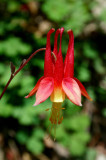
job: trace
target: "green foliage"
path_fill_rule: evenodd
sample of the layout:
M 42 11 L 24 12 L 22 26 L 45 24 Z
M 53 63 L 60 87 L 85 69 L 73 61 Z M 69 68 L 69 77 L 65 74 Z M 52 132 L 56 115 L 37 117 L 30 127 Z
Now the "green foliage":
M 40 59 L 36 59 L 34 60 L 33 61 L 33 65 L 37 67 L 38 67 L 43 70 L 44 68 L 44 60 Z
M 32 89 L 35 84 L 34 83 L 34 78 L 29 75 L 28 76 L 24 75 L 23 76 L 22 78 L 21 76 L 21 87 L 19 91 L 18 92 L 20 96 L 25 95 L 27 95 Z
M 17 24 L 13 21 L 9 23 L 5 21 L 0 21 L 0 27 L 1 25 L 0 30 L 0 36 L 1 36 L 5 35 L 7 31 L 11 31 L 15 29 L 17 26 Z M 0 44 L 0 46 L 1 46 L 1 45 Z
M 2 75 L 4 73 L 5 69 L 3 64 L 1 62 L 0 65 L 0 75 Z
M 79 73 L 81 74 L 78 74 L 78 80 L 79 78 L 82 82 L 85 81 L 90 81 L 90 71 L 87 69 L 86 64 L 85 62 L 84 64 L 81 64 L 83 65 L 79 67 Z
M 84 43 L 83 47 L 84 51 L 83 52 L 85 57 L 92 59 L 94 59 L 98 57 L 98 54 L 96 50 L 91 47 L 91 44 L 87 42 L 88 43 Z
M 91 19 L 91 16 L 88 10 L 87 5 L 84 1 L 80 0 L 78 1 L 70 1 L 70 5 L 69 3 L 70 9 L 70 14 L 68 14 L 68 17 L 64 25 L 64 26 L 67 30 L 70 29 L 70 25 L 72 30 L 73 29 L 75 33 L 73 34 L 77 35 L 81 33 L 85 25 L 85 23 Z
M 27 144 L 26 145 L 29 150 L 30 151 L 34 154 L 38 154 L 37 155 L 41 153 L 43 151 L 44 147 L 43 143 L 42 142 L 42 141 L 44 137 L 44 131 L 42 129 L 38 128 L 35 128 L 37 129 L 33 131 L 32 134 L 28 140 L 27 139 Z
M 88 0 L 87 1 L 79 0 L 37 0 L 38 4 L 36 13 L 32 13 L 33 9 L 30 3 L 33 1 L 27 0 L 19 0 L 21 1 L 13 0 L 0 0 L 0 16 L 1 14 L 0 28 L 0 94 L 9 78 L 11 72 L 9 66 L 11 60 L 17 69 L 24 58 L 25 59 L 30 56 L 31 52 L 39 48 L 46 46 L 46 40 L 47 30 L 51 27 L 57 28 L 65 27 L 65 31 L 69 29 L 73 29 L 75 40 L 75 75 L 86 87 L 86 89 L 96 104 L 95 109 L 98 105 L 98 115 L 100 112 L 100 116 L 106 117 L 105 100 L 105 77 L 104 79 L 105 71 L 105 45 L 104 45 L 106 33 L 104 28 L 106 21 L 106 11 L 103 7 L 100 14 L 93 14 L 97 11 L 95 9 L 98 5 L 97 0 L 92 1 Z M 4 129 L 7 128 L 9 118 L 17 121 L 18 125 L 14 124 L 17 129 L 15 138 L 19 144 L 23 146 L 34 155 L 42 154 L 45 148 L 43 140 L 44 136 L 47 131 L 46 129 L 50 123 L 49 121 L 50 111 L 46 112 L 45 110 L 51 107 L 51 103 L 49 99 L 36 107 L 32 107 L 35 101 L 35 96 L 28 99 L 23 98 L 33 89 L 38 79 L 43 75 L 44 61 L 44 53 L 40 53 L 35 56 L 23 70 L 13 79 L 0 103 L 0 117 L 6 120 L 7 118 L 7 125 L 2 126 Z M 56 138 L 57 142 L 66 147 L 69 151 L 73 159 L 77 160 L 81 159 L 88 160 L 94 160 L 96 155 L 95 149 L 87 148 L 87 145 L 90 141 L 91 134 L 89 130 L 92 118 L 90 120 L 89 116 L 82 111 L 85 106 L 86 109 L 85 97 L 81 104 L 85 104 L 82 108 L 75 105 L 66 99 L 63 104 L 64 109 L 63 114 L 64 119 L 61 125 L 57 126 L 56 133 Z M 68 45 L 68 35 L 65 33 L 62 40 L 62 51 L 65 58 Z M 51 38 L 52 49 L 53 45 L 53 35 Z M 23 5 L 26 5 L 26 10 L 22 9 Z M 92 23 L 95 27 L 89 27 Z M 52 135 L 54 135 L 54 130 L 52 130 Z M 13 126 L 12 131 L 16 130 Z M 49 22 L 49 26 L 45 23 Z
M 69 151 L 70 151 L 73 156 L 79 156 L 83 155 L 86 150 L 86 143 L 88 143 L 90 139 L 90 136 L 88 132 L 87 133 L 87 128 L 88 128 L 90 124 L 89 117 L 83 114 L 78 114 L 80 115 L 75 114 L 72 116 L 64 119 L 63 124 L 63 126 L 57 128 L 57 132 L 56 136 L 57 138 L 60 142 L 61 143 L 66 147 L 67 147 Z M 70 142 L 70 143 L 67 142 L 71 141 Z M 63 129 L 65 128 L 65 130 Z M 64 128 L 63 127 L 64 125 Z
M 1 42 L 0 47 L 0 53 L 3 54 L 3 53 L 6 54 L 6 55 L 11 57 L 12 56 L 17 56 L 19 54 L 25 55 L 29 53 L 31 50 L 31 49 L 30 45 L 22 42 L 20 38 L 15 37 L 11 37 L 7 39 L 6 40 Z
M 38 128 L 37 128 L 32 131 L 32 135 L 30 135 L 30 138 L 27 133 L 24 132 L 26 131 L 19 131 L 16 136 L 17 140 L 23 145 L 26 145 L 27 149 L 34 154 L 39 154 L 43 151 L 44 147 L 43 143 L 42 143 L 44 135 L 44 131 L 42 129 Z
M 65 0 L 60 0 L 56 1 L 48 0 L 50 1 L 47 0 L 42 7 L 42 9 L 46 14 L 48 17 L 49 18 L 54 21 L 59 22 L 64 19 L 64 18 L 67 14 L 68 12 L 69 14 L 70 8 L 69 3 Z
M 64 126 L 68 129 L 70 129 L 76 131 L 84 131 L 90 124 L 89 125 L 90 122 L 88 116 L 81 114 L 77 115 L 76 117 L 76 115 L 71 117 L 71 119 L 67 118 L 69 119 L 65 118 L 63 124 L 64 122 Z
M 10 3 L 8 3 L 8 8 L 7 8 L 10 13 L 12 13 L 19 9 L 19 5 L 20 6 L 18 1 L 10 1 Z
M 77 132 L 79 133 L 75 133 L 70 136 L 70 140 L 71 142 L 69 146 L 69 149 L 72 155 L 75 156 L 79 156 L 83 155 L 86 149 L 86 144 L 90 139 L 89 133 L 84 134 L 86 133 L 84 132 Z
M 12 115 L 13 107 L 12 108 L 11 104 L 7 104 L 6 97 L 4 97 L 4 101 L 0 102 L 0 116 L 7 118 L 8 117 Z
M 90 96 L 91 94 L 92 99 L 95 101 L 96 100 L 96 96 L 94 87 L 88 87 L 88 92 Z
M 91 19 L 91 16 L 88 10 L 86 2 L 85 2 L 81 0 L 77 1 L 61 0 L 56 1 L 48 0 L 50 1 L 46 1 L 43 5 L 42 8 L 44 12 L 48 17 L 49 18 L 54 21 L 59 22 L 63 22 L 62 26 L 64 26 L 66 30 L 70 29 L 70 25 L 72 30 L 73 29 L 75 31 L 75 35 L 81 34 L 80 33 L 83 29 L 85 25 L 85 23 Z
M 100 58 L 96 58 L 96 61 L 94 61 L 94 67 L 96 71 L 100 74 L 105 74 L 105 68 L 104 68 L 102 60 Z
M 32 108 L 32 107 L 28 105 L 29 106 L 25 106 L 25 108 L 23 107 L 24 108 L 20 107 L 17 107 L 14 111 L 14 117 L 18 119 L 20 124 L 25 125 L 29 125 L 38 123 L 39 121 L 37 117 L 34 117 L 34 108 Z
M 28 139 L 28 135 L 27 132 L 19 130 L 21 131 L 17 132 L 16 137 L 16 138 L 19 142 L 20 144 L 25 145 Z

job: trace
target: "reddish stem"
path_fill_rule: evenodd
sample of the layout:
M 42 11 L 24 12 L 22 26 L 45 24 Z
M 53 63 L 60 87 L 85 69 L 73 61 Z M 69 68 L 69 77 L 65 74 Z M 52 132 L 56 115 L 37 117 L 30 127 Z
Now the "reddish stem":
M 32 59 L 34 55 L 41 51 L 46 50 L 46 48 L 42 48 L 37 50 L 25 61 L 25 63 L 21 65 L 19 69 L 15 72 L 13 73 L 15 74 L 11 74 L 10 78 L 7 83 L 3 91 L 0 96 L 0 100 L 2 98 L 7 88 L 12 80 L 21 69 Z
M 8 86 L 12 80 L 13 78 L 12 74 L 6 85 L 1 95 L 0 94 L 0 99 L 1 99 L 5 92 Z

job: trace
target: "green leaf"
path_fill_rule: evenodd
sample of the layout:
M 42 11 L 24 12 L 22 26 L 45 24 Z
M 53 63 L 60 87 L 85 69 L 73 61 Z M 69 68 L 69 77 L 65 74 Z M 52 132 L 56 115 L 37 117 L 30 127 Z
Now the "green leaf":
M 33 137 L 30 137 L 27 141 L 26 145 L 28 150 L 34 154 L 38 154 L 37 155 L 42 153 L 42 152 L 44 148 L 43 142 L 35 137 L 36 136 L 31 136 Z
M 15 30 L 17 26 L 20 27 L 18 25 L 20 20 L 16 19 L 17 20 L 14 19 L 13 21 L 9 22 L 5 21 L 1 21 L 0 24 L 0 35 L 4 36 L 5 34 L 6 36 L 6 40 L 8 37 L 7 36 L 7 32 L 10 31 L 14 32 L 12 31 Z M 2 44 L 4 43 L 0 43 Z M 1 48 L 1 45 L 0 46 Z
M 78 70 L 79 75 L 78 73 L 78 79 L 80 79 L 80 81 L 85 82 L 90 81 L 91 77 L 90 71 L 88 70 L 89 69 L 81 65 Z
M 88 133 L 82 132 L 77 132 L 79 133 L 75 133 L 70 136 L 70 138 L 69 149 L 72 155 L 75 156 L 79 156 L 83 155 L 86 149 L 86 144 L 90 139 L 90 135 Z
M 43 139 L 44 137 L 44 132 L 41 128 L 37 128 L 33 130 L 32 135 L 36 137 L 38 139 Z
M 24 96 L 28 94 L 34 87 L 35 86 L 34 82 L 34 78 L 30 75 L 23 75 L 21 78 L 21 87 L 19 91 L 18 92 L 20 96 Z
M 27 126 L 28 125 L 35 124 L 39 124 L 39 120 L 37 116 L 35 116 L 35 109 L 31 106 L 28 105 L 28 103 L 26 107 L 24 104 L 24 107 L 19 107 L 21 108 L 18 107 L 14 109 L 14 113 L 13 116 L 19 120 L 19 123 Z
M 56 127 L 56 139 L 60 140 L 64 139 L 64 138 L 67 134 L 65 131 L 64 126 L 63 125 L 54 126 Z M 54 137 L 54 130 L 52 130 L 52 134 Z
M 74 117 L 69 118 L 65 118 L 63 122 L 65 127 L 65 128 L 70 129 L 76 131 L 82 131 L 86 130 L 89 126 L 90 125 L 90 121 L 88 116 L 83 114 L 79 114 L 77 115 L 72 116 Z
M 14 12 L 18 10 L 20 6 L 19 3 L 20 2 L 14 1 L 10 1 L 8 4 L 8 11 L 10 12 Z
M 102 60 L 98 57 L 98 59 L 97 57 L 95 61 L 94 62 L 94 67 L 97 73 L 101 74 L 105 74 L 105 68 L 104 68 Z
M 26 142 L 28 138 L 28 136 L 26 132 L 25 131 L 21 131 L 21 129 L 16 135 L 16 139 L 18 140 L 20 144 L 26 144 Z
M 84 144 L 79 141 L 75 138 L 73 140 L 73 137 L 70 138 L 71 142 L 68 148 L 69 148 L 69 150 L 72 156 L 82 156 L 84 154 L 85 150 L 86 149 Z
M 84 52 L 83 50 L 84 55 L 88 58 L 94 59 L 98 57 L 98 52 L 91 47 L 89 43 L 86 43 L 82 46 L 84 46 Z
M 66 115 L 69 116 L 69 117 L 74 115 L 78 113 L 82 110 L 82 108 L 73 104 L 69 99 L 66 99 L 64 103 L 63 104 L 63 109 L 66 105 L 67 106 L 65 112 Z
M 13 106 L 11 104 L 7 104 L 7 99 L 8 99 L 7 95 L 4 95 L 3 99 L 0 101 L 0 116 L 5 117 L 6 118 L 11 116 L 13 112 Z
M 15 56 L 19 54 L 25 55 L 29 53 L 30 51 L 31 53 L 31 46 L 30 45 L 23 42 L 22 42 L 20 38 L 12 37 L 7 39 L 6 40 L 1 42 L 0 47 L 0 54 L 4 54 L 5 52 L 6 55 L 12 57 L 10 56 Z
M 5 65 L 1 63 L 0 64 L 0 74 L 2 75 L 5 71 Z
M 52 133 L 51 131 L 53 138 L 56 138 L 57 142 L 58 140 L 60 144 L 66 147 L 67 147 L 67 146 L 69 139 L 70 136 L 66 131 L 64 127 L 63 123 L 60 125 L 54 126 L 54 128 L 52 128 Z M 56 130 L 57 131 L 54 130 L 55 128 Z M 55 134 L 56 132 L 56 136 Z
M 5 70 L 1 76 L 0 83 L 5 86 L 10 77 L 11 73 L 11 68 L 10 70 L 9 63 L 7 67 L 5 64 L 4 68 Z M 20 78 L 22 74 L 22 72 L 19 74 L 14 78 L 13 79 L 8 87 L 9 88 L 15 87 L 16 86 L 20 84 L 21 83 Z
M 68 12 L 69 14 L 70 8 L 70 4 L 65 0 L 60 0 L 56 1 L 50 0 L 48 2 L 48 0 L 43 4 L 42 9 L 43 11 L 48 17 L 49 18 L 54 21 L 59 22 L 64 19 L 64 18 L 67 14 Z
M 96 96 L 95 92 L 94 87 L 88 87 L 88 90 L 87 91 L 90 96 L 90 98 L 91 96 L 94 102 L 96 100 Z
M 44 60 L 42 59 L 33 59 L 33 64 L 32 62 L 33 66 L 40 67 L 38 68 L 43 70 L 44 68 Z
M 77 0 L 79 1 L 74 1 L 72 2 L 71 0 L 70 5 L 70 14 L 69 14 L 67 19 L 66 20 L 65 24 L 63 25 L 66 29 L 67 30 L 71 29 L 74 30 L 74 34 L 75 36 L 81 33 L 85 25 L 85 23 L 91 19 L 91 16 L 89 12 L 88 13 L 87 5 L 81 0 Z

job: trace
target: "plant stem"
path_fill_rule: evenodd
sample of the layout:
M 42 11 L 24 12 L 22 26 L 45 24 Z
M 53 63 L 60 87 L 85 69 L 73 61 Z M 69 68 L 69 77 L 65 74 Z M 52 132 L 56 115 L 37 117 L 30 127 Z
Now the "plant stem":
M 42 48 L 37 50 L 25 61 L 26 62 L 22 64 L 16 72 L 13 73 L 15 74 L 11 74 L 10 78 L 7 83 L 6 86 L 5 86 L 3 91 L 0 96 L 0 101 L 3 96 L 6 90 L 13 78 L 17 75 L 20 70 L 22 70 L 22 69 L 33 57 L 35 55 L 39 52 L 45 50 L 46 50 L 46 48 Z
M 4 94 L 6 90 L 13 78 L 12 74 L 10 77 L 10 78 L 7 83 L 3 91 L 0 96 L 0 100 Z

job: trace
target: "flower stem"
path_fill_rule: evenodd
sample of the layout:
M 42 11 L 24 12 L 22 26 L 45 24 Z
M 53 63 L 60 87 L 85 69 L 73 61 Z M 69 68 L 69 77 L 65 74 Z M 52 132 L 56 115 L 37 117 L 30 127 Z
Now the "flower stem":
M 12 74 L 12 72 L 10 78 L 7 83 L 6 86 L 5 86 L 3 91 L 0 96 L 0 100 L 2 98 L 7 88 L 12 80 L 18 73 L 18 72 L 22 70 L 22 69 L 33 57 L 35 55 L 39 52 L 45 50 L 46 50 L 46 48 L 43 48 L 36 50 L 25 62 L 21 65 L 17 71 Z

